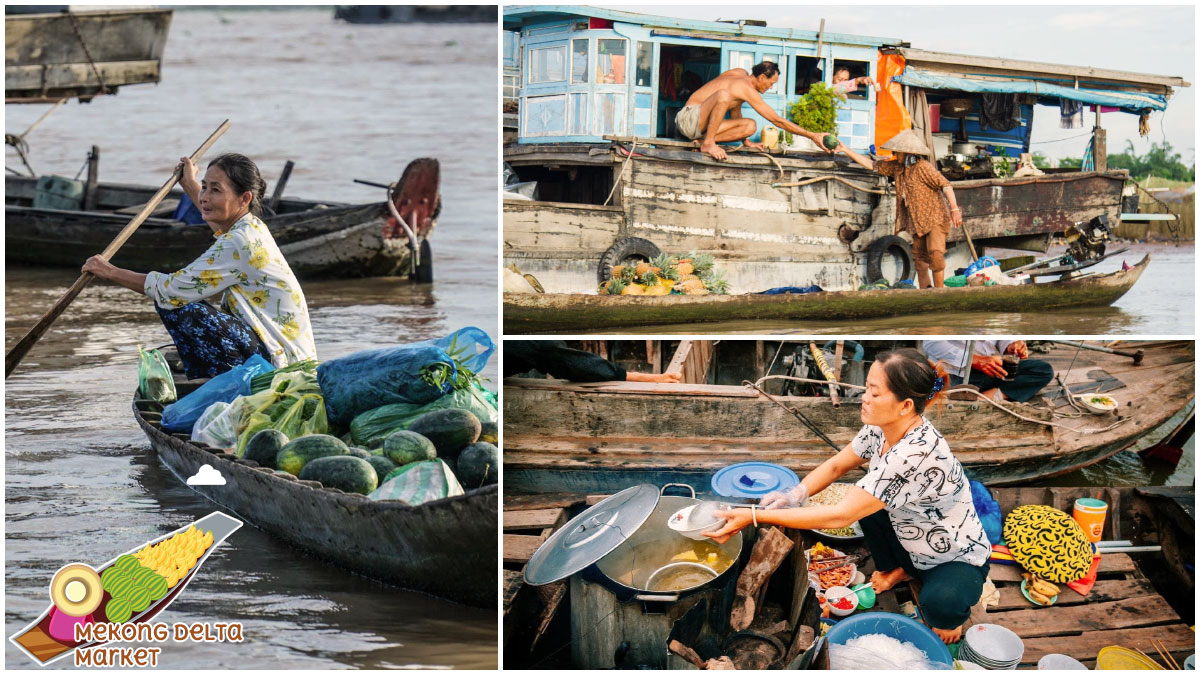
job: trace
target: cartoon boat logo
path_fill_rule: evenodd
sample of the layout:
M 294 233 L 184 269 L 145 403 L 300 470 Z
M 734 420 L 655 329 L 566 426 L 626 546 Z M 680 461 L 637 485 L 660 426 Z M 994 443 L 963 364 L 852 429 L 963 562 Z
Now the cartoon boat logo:
M 55 573 L 50 585 L 51 604 L 44 613 L 9 640 L 39 665 L 46 665 L 75 651 L 101 645 L 102 641 L 81 642 L 75 640 L 75 625 L 102 622 L 118 624 L 148 622 L 173 602 L 182 592 L 217 546 L 243 525 L 242 521 L 219 512 L 214 512 L 186 526 L 148 542 L 105 563 L 98 569 L 82 563 L 72 563 L 64 566 Z

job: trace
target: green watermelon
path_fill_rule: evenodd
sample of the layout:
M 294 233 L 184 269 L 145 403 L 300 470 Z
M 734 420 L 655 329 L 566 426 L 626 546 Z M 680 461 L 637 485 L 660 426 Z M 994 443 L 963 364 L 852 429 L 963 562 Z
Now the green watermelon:
M 131 575 L 127 574 L 123 574 L 112 583 L 111 588 L 107 589 L 112 596 L 116 598 L 129 599 L 132 593 L 139 588 L 136 579 Z
M 156 573 L 152 579 L 142 587 L 150 592 L 150 594 L 153 600 L 157 600 L 166 596 L 169 590 L 166 579 Z
M 130 573 L 139 586 L 146 586 L 153 581 L 154 578 L 162 578 L 155 571 L 146 567 L 141 566 Z
M 371 456 L 370 452 L 364 449 L 356 447 L 349 447 L 348 449 L 349 455 L 361 458 L 362 459 L 367 459 Z
M 254 461 L 261 466 L 269 468 L 276 468 L 276 459 L 279 452 L 289 441 L 288 437 L 280 431 L 275 429 L 263 429 L 254 434 L 247 443 L 244 453 L 244 458 Z
M 429 439 L 413 431 L 401 430 L 393 433 L 386 438 L 383 446 L 384 456 L 400 466 L 414 462 L 433 459 L 437 457 L 437 451 L 433 442 Z
M 126 576 L 125 572 L 114 564 L 101 573 L 101 585 L 103 589 L 111 594 L 113 584 L 122 577 Z
M 481 432 L 478 441 L 485 442 L 497 445 L 499 441 L 498 426 L 496 422 L 492 421 L 481 421 Z
M 375 470 L 378 478 L 378 483 L 382 483 L 385 476 L 396 468 L 396 464 L 386 457 L 382 456 L 371 455 L 365 460 L 372 465 Z
M 123 623 L 129 620 L 133 613 L 132 606 L 125 600 L 115 597 L 108 600 L 105 610 L 106 617 L 110 623 Z
M 408 430 L 426 437 L 434 444 L 438 457 L 455 457 L 466 446 L 477 441 L 482 429 L 479 419 L 469 411 L 456 408 L 431 411 L 420 416 L 411 423 Z
M 124 554 L 115 561 L 112 567 L 122 571 L 127 571 L 140 566 L 140 563 L 135 556 L 128 554 Z
M 314 434 L 295 439 L 282 447 L 276 457 L 275 467 L 298 477 L 305 464 L 313 460 L 324 457 L 348 455 L 348 447 L 336 437 L 324 434 Z
M 146 609 L 153 601 L 152 593 L 148 588 L 140 587 L 130 593 L 128 600 L 131 609 L 135 612 L 140 612 Z
M 369 462 L 360 458 L 348 456 L 331 456 L 316 458 L 305 464 L 299 475 L 299 479 L 318 481 L 327 487 L 332 487 L 347 492 L 357 493 L 366 495 L 375 490 L 378 485 L 378 478 L 375 470 Z
M 499 468 L 499 449 L 491 443 L 477 442 L 464 448 L 457 459 L 456 474 L 464 488 L 470 489 L 497 482 L 497 475 Z

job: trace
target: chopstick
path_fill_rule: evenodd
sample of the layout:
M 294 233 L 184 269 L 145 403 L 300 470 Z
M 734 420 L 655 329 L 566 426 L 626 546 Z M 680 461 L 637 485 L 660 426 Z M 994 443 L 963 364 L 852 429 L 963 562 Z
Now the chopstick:
M 1152 638 L 1151 643 L 1168 664 L 1175 670 L 1181 670 L 1181 669 L 1177 661 L 1173 658 L 1163 642 Z
M 1158 665 L 1157 663 L 1142 650 L 1136 647 L 1134 647 L 1135 650 L 1153 664 Z

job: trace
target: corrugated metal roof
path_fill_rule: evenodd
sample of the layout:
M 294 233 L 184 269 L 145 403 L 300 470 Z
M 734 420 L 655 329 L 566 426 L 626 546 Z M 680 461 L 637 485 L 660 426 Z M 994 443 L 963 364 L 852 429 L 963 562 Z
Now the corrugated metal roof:
M 579 17 L 590 17 L 651 27 L 689 30 L 706 33 L 759 38 L 816 42 L 819 36 L 818 32 L 787 28 L 762 27 L 734 22 L 693 20 L 659 16 L 614 9 L 569 5 L 536 5 L 532 6 L 507 6 L 504 10 L 504 24 L 506 28 L 514 28 L 532 20 Z M 826 32 L 821 37 L 826 44 L 832 43 L 875 47 L 902 44 L 900 39 Z M 734 12 L 739 11 L 735 5 L 725 11 Z M 814 13 L 814 24 L 820 20 Z

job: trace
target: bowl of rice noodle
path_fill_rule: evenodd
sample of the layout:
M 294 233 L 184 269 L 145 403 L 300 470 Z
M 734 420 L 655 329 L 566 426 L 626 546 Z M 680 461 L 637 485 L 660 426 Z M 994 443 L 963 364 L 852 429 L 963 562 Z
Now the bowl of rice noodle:
M 853 485 L 848 483 L 833 483 L 817 494 L 809 498 L 808 505 L 818 505 L 833 506 L 840 502 L 845 496 Z M 849 526 L 841 528 L 815 529 L 811 530 L 819 536 L 830 540 L 841 541 L 855 540 L 863 537 L 863 532 L 857 520 Z

